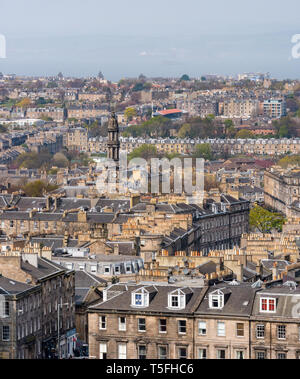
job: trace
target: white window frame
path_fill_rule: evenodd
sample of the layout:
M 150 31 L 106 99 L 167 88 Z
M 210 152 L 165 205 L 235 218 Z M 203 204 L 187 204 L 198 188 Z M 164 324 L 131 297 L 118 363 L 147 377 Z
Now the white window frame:
M 143 287 L 137 290 L 132 292 L 131 296 L 131 306 L 136 307 L 148 307 L 149 305 L 149 292 Z M 137 296 L 140 298 L 138 302 L 137 300 Z
M 126 317 L 124 316 L 120 316 L 118 319 L 119 331 L 126 331 Z M 121 319 L 124 319 L 124 321 L 123 323 Z
M 173 309 L 184 309 L 186 306 L 186 294 L 180 289 L 178 289 L 173 291 L 168 294 L 168 308 Z M 177 298 L 177 305 L 173 305 L 173 299 L 174 299 Z
M 218 290 L 209 294 L 209 308 L 212 309 L 222 309 L 224 306 L 224 294 L 219 290 Z M 215 300 L 218 302 L 218 306 L 214 306 L 213 304 Z
M 199 348 L 198 349 L 198 359 L 204 360 L 207 359 L 207 348 L 201 348 L 203 347 Z M 205 355 L 204 353 L 205 351 Z
M 178 334 L 185 335 L 187 332 L 187 320 L 181 319 L 182 320 L 177 320 L 178 322 Z M 181 322 L 185 322 L 185 332 L 180 331 L 181 326 L 180 324 Z
M 225 337 L 226 335 L 226 326 L 225 322 L 221 321 L 217 321 L 217 336 L 220 337 Z M 222 328 L 219 327 L 222 325 Z M 221 334 L 219 333 L 222 332 Z M 223 333 L 225 334 L 222 334 Z
M 127 344 L 125 343 L 119 343 L 118 346 L 118 359 L 127 359 Z
M 103 342 L 102 341 L 99 345 L 99 359 L 106 359 L 104 358 L 103 358 L 103 354 L 106 354 L 107 356 L 107 343 Z
M 146 318 L 138 318 L 138 332 L 142 332 L 145 333 L 146 331 Z M 142 324 L 144 327 L 144 329 L 140 329 L 140 320 L 144 320 L 144 324 Z
M 106 330 L 107 328 L 107 320 L 106 316 L 99 316 L 99 330 Z M 103 328 L 103 324 L 105 325 Z M 104 318 L 104 322 L 103 320 Z
M 203 321 L 199 320 L 198 323 L 198 335 L 201 336 L 206 336 L 207 334 L 207 325 L 206 321 Z
M 226 359 L 226 349 L 217 349 L 217 359 L 221 359 L 219 360 L 223 359 Z M 225 355 L 224 353 L 224 358 L 222 358 L 220 357 L 221 353 L 221 351 L 224 351 Z
M 265 337 L 265 325 L 263 324 L 256 324 L 256 329 L 255 327 L 256 335 L 256 339 L 264 339 Z M 258 336 L 258 333 L 262 333 L 263 331 L 263 336 Z M 261 331 L 260 329 L 261 327 Z
M 261 297 L 260 300 L 260 312 L 263 313 L 276 313 L 277 304 L 276 303 L 276 298 L 266 297 Z M 262 304 L 263 300 L 267 300 L 267 310 L 263 310 L 262 308 Z M 274 310 L 269 310 L 270 306 L 269 302 L 270 300 L 274 301 Z
M 280 340 L 286 340 L 286 325 L 277 325 L 276 331 L 277 333 L 277 339 Z M 284 337 L 280 337 L 280 335 L 284 335 Z M 281 328 L 284 330 L 283 332 L 281 329 Z
M 165 334 L 166 333 L 167 333 L 167 319 L 159 319 L 159 333 Z M 162 320 L 165 321 L 165 328 L 166 330 L 162 331 L 161 328 L 162 324 L 161 326 L 161 322 Z

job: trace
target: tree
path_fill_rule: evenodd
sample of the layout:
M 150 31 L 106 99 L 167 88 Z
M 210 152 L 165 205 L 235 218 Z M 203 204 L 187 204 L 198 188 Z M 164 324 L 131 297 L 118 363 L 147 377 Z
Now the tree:
M 236 133 L 235 138 L 247 139 L 254 138 L 254 136 L 252 132 L 248 130 L 244 129 L 240 130 Z
M 289 117 L 283 117 L 279 120 L 277 120 L 273 121 L 273 125 L 277 132 L 277 137 L 280 138 L 285 138 L 285 137 L 289 138 L 297 136 L 297 130 L 298 126 L 297 122 Z
M 22 168 L 27 168 L 32 169 L 36 168 L 37 169 L 42 167 L 43 166 L 49 166 L 52 157 L 50 153 L 46 151 L 41 151 L 39 154 L 34 152 L 30 152 L 21 154 L 16 160 L 15 163 L 17 167 Z
M 200 144 L 196 145 L 194 157 L 197 158 L 202 158 L 206 160 L 211 160 L 212 158 L 212 152 L 210 144 Z
M 25 98 L 23 99 L 15 105 L 17 106 L 15 107 L 25 108 L 30 106 L 31 104 L 31 100 L 29 98 Z
M 63 168 L 68 167 L 69 163 L 68 159 L 67 158 L 64 154 L 59 152 L 60 153 L 56 153 L 53 157 L 53 165 L 59 167 L 59 168 Z
M 133 118 L 136 117 L 137 113 L 136 109 L 132 107 L 129 107 L 125 110 L 124 115 L 127 121 L 132 121 Z
M 50 192 L 58 188 L 58 186 L 49 184 L 44 182 L 40 180 L 35 180 L 37 181 L 31 182 L 26 184 L 23 189 L 26 195 L 30 197 L 39 197 L 43 196 L 44 192 Z
M 182 77 L 180 79 L 180 81 L 190 81 L 190 77 L 186 74 L 182 75 Z
M 290 155 L 292 156 L 287 156 L 279 160 L 277 164 L 281 166 L 283 168 L 288 168 L 288 166 L 300 166 L 300 156 L 298 155 Z
M 178 135 L 179 138 L 185 138 L 192 134 L 191 133 L 192 129 L 191 124 L 190 124 L 187 123 L 183 124 L 179 130 Z
M 53 118 L 50 117 L 43 114 L 43 115 L 40 116 L 40 119 L 47 122 L 52 121 L 53 121 Z
M 146 144 L 135 149 L 130 153 L 128 157 L 129 161 L 135 158 L 142 158 L 146 160 L 157 157 L 158 155 L 156 147 L 152 145 Z
M 270 233 L 274 229 L 281 233 L 282 227 L 286 221 L 283 215 L 279 213 L 271 212 L 262 207 L 257 205 L 251 209 L 249 219 L 250 227 L 262 233 Z

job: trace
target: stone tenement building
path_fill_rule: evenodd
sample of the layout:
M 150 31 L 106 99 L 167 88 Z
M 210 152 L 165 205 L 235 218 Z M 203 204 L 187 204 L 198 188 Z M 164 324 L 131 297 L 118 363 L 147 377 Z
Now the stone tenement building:
M 98 254 L 105 251 L 106 247 L 104 245 L 108 240 L 112 242 L 134 242 L 136 246 L 134 255 L 139 255 L 146 261 L 151 261 L 155 255 L 162 249 L 167 250 L 171 256 L 177 251 L 202 251 L 206 253 L 211 250 L 232 248 L 239 245 L 242 234 L 248 233 L 249 201 L 238 200 L 226 195 L 219 195 L 219 201 L 206 199 L 203 206 L 181 203 L 175 204 L 159 203 L 155 204 L 147 203 L 136 203 L 131 199 L 117 200 L 101 199 L 53 198 L 31 198 L 2 195 L 0 199 L 0 224 L 3 237 L 15 238 L 19 236 L 58 235 L 64 235 L 81 239 L 82 243 L 90 243 L 89 248 Z
M 292 282 L 266 288 L 260 281 L 250 284 L 235 282 L 222 283 L 209 287 L 181 287 L 156 283 L 124 284 L 111 285 L 103 291 L 103 299 L 88 307 L 89 354 L 91 358 L 104 359 L 259 359 L 294 359 L 300 357 L 299 320 L 295 307 L 300 299 L 300 289 Z
M 8 253 L 0 255 L 0 272 L 6 276 L 0 276 L 2 314 L 0 316 L 0 323 L 2 330 L 2 341 L 0 338 L 0 353 L 3 357 L 12 358 L 26 358 L 33 359 L 54 357 L 58 352 L 58 327 L 60 333 L 60 357 L 67 357 L 73 353 L 75 334 L 75 282 L 74 271 L 68 270 L 36 254 L 19 254 Z M 58 311 L 60 312 L 59 327 L 58 323 Z
M 300 216 L 300 169 L 283 169 L 276 166 L 265 172 L 264 186 L 265 196 L 265 204 L 283 213 L 288 217 L 295 217 Z
M 253 155 L 276 156 L 286 155 L 290 153 L 296 154 L 300 153 L 300 138 L 287 139 L 289 138 L 277 139 L 200 139 L 164 139 L 142 138 L 124 137 L 120 136 L 120 149 L 129 153 L 145 144 L 153 145 L 157 148 L 157 152 L 161 154 L 168 154 L 172 153 L 185 154 L 194 154 L 196 145 L 201 144 L 210 144 L 213 153 L 220 154 L 236 155 L 239 154 Z M 103 152 L 107 151 L 107 137 L 99 137 L 93 142 L 91 152 Z

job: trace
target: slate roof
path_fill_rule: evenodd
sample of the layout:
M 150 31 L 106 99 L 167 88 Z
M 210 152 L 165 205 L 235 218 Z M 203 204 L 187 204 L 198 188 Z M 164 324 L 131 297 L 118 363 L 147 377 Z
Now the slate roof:
M 44 277 L 49 276 L 55 273 L 62 271 L 66 270 L 65 269 L 59 265 L 53 262 L 51 262 L 44 258 L 37 258 L 38 262 L 38 267 L 36 267 L 32 265 L 27 262 L 22 261 L 21 267 L 23 271 L 27 272 L 30 275 L 36 280 L 38 280 Z
M 231 285 L 227 283 L 220 283 L 210 287 L 205 296 L 199 307 L 195 313 L 203 314 L 226 315 L 231 315 L 250 316 L 251 312 L 252 306 L 257 289 L 252 289 L 251 284 L 245 283 L 239 283 L 239 285 Z M 224 299 L 224 305 L 223 309 L 213 309 L 209 308 L 209 294 L 219 289 L 228 295 Z
M 273 318 L 283 318 L 285 322 L 288 319 L 295 319 L 299 320 L 298 306 L 300 302 L 300 288 L 293 289 L 287 286 L 276 287 L 263 289 L 257 293 L 253 307 L 253 311 L 252 313 L 253 317 L 266 318 L 270 319 Z M 265 313 L 260 312 L 260 297 L 270 297 L 276 299 L 276 312 L 274 313 L 269 312 Z
M 135 253 L 134 246 L 134 242 L 124 242 L 120 241 L 120 242 L 117 241 L 115 242 L 110 241 L 106 243 L 106 245 L 113 249 L 116 244 L 118 245 L 119 249 L 119 254 L 124 255 L 133 255 L 134 251 Z
M 84 271 L 75 271 L 75 301 L 76 305 L 79 305 L 83 303 L 85 299 L 91 288 L 92 287 L 96 287 L 101 284 L 102 285 L 104 285 L 108 282 L 103 279 L 102 279 Z
M 188 289 L 187 303 L 185 308 L 180 310 L 168 308 L 168 294 L 177 289 L 183 289 L 183 287 L 162 285 L 157 283 L 156 282 L 155 287 L 157 291 L 153 295 L 149 300 L 149 306 L 141 308 L 131 307 L 131 293 L 139 288 L 145 287 L 147 289 L 147 285 L 139 284 L 140 285 L 132 284 L 134 285 L 127 284 L 123 286 L 111 286 L 107 291 L 115 291 L 117 295 L 103 302 L 103 301 L 88 308 L 91 310 L 105 311 L 114 310 L 126 312 L 148 312 L 161 313 L 163 312 L 171 314 L 190 314 L 196 309 L 200 302 L 206 291 L 206 287 L 200 288 L 194 288 Z M 152 286 L 148 286 L 148 287 L 152 288 Z M 118 294 L 119 291 L 123 291 Z
M 9 294 L 14 295 L 31 289 L 35 286 L 13 280 L 6 277 L 0 274 L 0 293 L 3 294 Z

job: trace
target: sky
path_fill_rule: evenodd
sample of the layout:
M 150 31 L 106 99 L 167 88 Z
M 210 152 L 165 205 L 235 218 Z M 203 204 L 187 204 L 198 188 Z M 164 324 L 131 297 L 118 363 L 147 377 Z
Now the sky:
M 125 77 L 135 77 L 142 73 L 147 76 L 177 77 L 186 73 L 192 77 L 198 77 L 207 74 L 234 75 L 245 72 L 269 72 L 273 78 L 300 78 L 300 59 L 292 58 L 292 36 L 300 33 L 300 0 L 253 0 L 249 1 L 233 0 L 147 0 L 53 0 L 49 1 L 37 0 L 0 0 L 0 34 L 6 38 L 6 59 L 0 59 L 0 72 L 34 76 L 43 75 L 55 75 L 61 71 L 66 76 L 95 76 L 101 70 L 107 79 L 115 81 Z

